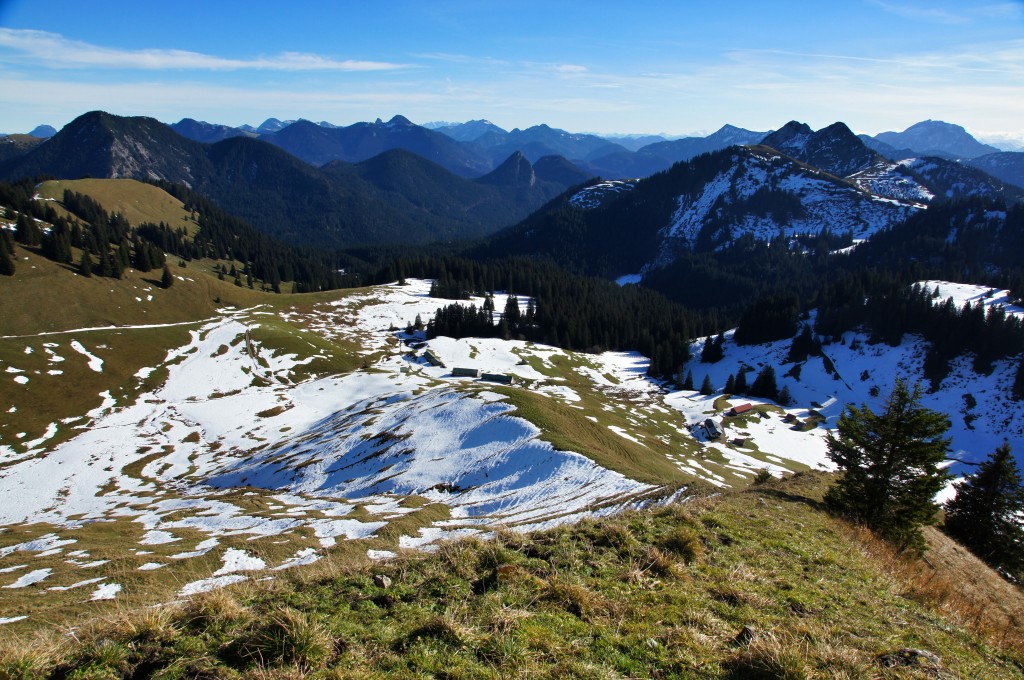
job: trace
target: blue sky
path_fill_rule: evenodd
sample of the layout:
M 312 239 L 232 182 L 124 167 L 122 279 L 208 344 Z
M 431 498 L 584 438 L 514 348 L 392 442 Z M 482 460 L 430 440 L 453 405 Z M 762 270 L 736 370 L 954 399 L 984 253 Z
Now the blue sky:
M 976 135 L 1024 137 L 1024 1 L 826 0 L 822 2 L 541 2 L 490 3 L 455 0 L 367 2 L 108 2 L 0 0 L 0 132 L 26 132 L 41 122 L 59 127 L 87 110 L 100 109 L 122 115 L 148 115 L 170 123 L 186 117 L 233 125 L 299 117 L 343 125 L 401 114 L 416 122 L 486 118 L 507 129 L 543 123 L 573 131 L 683 134 L 712 131 L 726 123 L 757 130 L 774 129 L 795 118 L 817 129 L 841 119 L 857 132 L 897 131 L 928 117 L 959 123 Z

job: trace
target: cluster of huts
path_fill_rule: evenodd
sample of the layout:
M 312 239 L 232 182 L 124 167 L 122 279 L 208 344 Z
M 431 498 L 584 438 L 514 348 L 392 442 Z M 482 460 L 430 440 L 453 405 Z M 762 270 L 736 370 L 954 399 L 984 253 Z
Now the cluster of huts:
M 508 374 L 494 373 L 486 372 L 476 368 L 454 367 L 452 370 L 452 377 L 467 377 L 501 384 L 510 385 L 514 383 L 514 376 Z M 428 349 L 423 352 L 423 359 L 429 364 L 436 367 L 447 368 L 446 364 L 431 350 Z
M 706 438 L 712 440 L 718 440 L 725 436 L 725 431 L 721 423 L 710 417 L 694 426 L 694 429 L 702 431 Z M 753 406 L 750 402 L 732 407 L 726 414 L 726 416 L 737 416 L 752 412 Z

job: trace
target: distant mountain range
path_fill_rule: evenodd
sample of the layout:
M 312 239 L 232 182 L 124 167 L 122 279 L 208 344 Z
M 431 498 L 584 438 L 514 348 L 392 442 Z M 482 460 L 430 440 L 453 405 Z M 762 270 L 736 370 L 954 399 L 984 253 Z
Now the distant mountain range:
M 518 221 L 572 185 L 582 182 L 587 176 L 561 159 L 539 160 L 536 167 L 517 153 L 489 173 L 473 180 L 456 175 L 432 161 L 400 148 L 391 148 L 356 164 L 335 160 L 316 168 L 261 137 L 240 134 L 209 144 L 192 141 L 152 118 L 114 116 L 100 111 L 78 117 L 47 142 L 0 162 L 0 177 L 11 179 L 28 176 L 134 178 L 184 184 L 214 200 L 227 210 L 286 242 L 338 247 L 392 243 L 421 243 L 481 236 Z M 368 124 L 368 132 L 393 126 Z M 331 132 L 310 123 L 310 128 Z
M 958 126 L 928 120 L 900 133 L 886 133 L 883 140 L 856 135 L 841 121 L 817 131 L 795 120 L 770 133 L 725 126 L 709 136 L 657 141 L 635 150 L 596 135 L 571 133 L 544 125 L 506 131 L 484 119 L 427 129 L 401 116 L 347 126 L 269 119 L 257 128 L 236 128 L 187 119 L 170 126 L 149 118 L 126 118 L 95 111 L 81 116 L 48 140 L 18 134 L 0 140 L 0 177 L 126 177 L 184 184 L 218 202 L 222 207 L 286 242 L 338 247 L 399 243 L 413 244 L 484 237 L 519 222 L 556 197 L 590 178 L 650 177 L 658 198 L 651 198 L 645 184 L 612 202 L 648 201 L 623 213 L 634 241 L 612 251 L 625 253 L 670 224 L 692 223 L 697 231 L 671 228 L 672 240 L 659 235 L 656 254 L 648 248 L 640 265 L 666 260 L 676 249 L 718 247 L 749 233 L 768 236 L 781 230 L 871 232 L 934 200 L 974 196 L 1021 201 L 1024 153 L 994 152 L 955 161 L 953 151 L 974 152 L 987 150 Z M 747 183 L 726 195 L 714 188 L 735 183 L 731 176 L 748 176 Z M 683 168 L 666 175 L 683 183 L 669 186 L 658 174 L 683 163 Z M 704 159 L 708 154 L 730 159 L 728 170 Z M 939 155 L 922 155 L 908 145 L 926 145 Z M 510 242 L 508 252 L 523 249 Z
M 843 122 L 815 131 L 805 124 L 793 120 L 757 144 L 730 147 L 675 164 L 670 170 L 633 183 L 601 183 L 552 203 L 514 227 L 495 234 L 479 252 L 484 255 L 513 254 L 546 256 L 573 270 L 609 278 L 648 273 L 671 266 L 681 255 L 719 251 L 752 240 L 765 242 L 777 237 L 831 239 L 848 244 L 897 225 L 937 201 L 973 197 L 1016 203 L 1024 201 L 1024 191 L 968 165 L 936 156 L 892 161 L 869 148 Z M 674 281 L 660 287 L 671 296 Z
M 390 120 L 358 123 L 343 127 L 323 121 L 268 119 L 256 127 L 248 125 L 234 127 L 186 118 L 169 126 L 183 137 L 203 143 L 214 143 L 234 137 L 259 138 L 281 148 L 315 167 L 337 160 L 356 164 L 391 149 L 404 149 L 431 161 L 464 178 L 479 177 L 497 168 L 516 150 L 533 163 L 546 156 L 561 156 L 577 167 L 582 174 L 610 179 L 642 178 L 669 168 L 672 164 L 734 145 L 756 144 L 775 134 L 775 143 L 782 144 L 778 135 L 805 135 L 809 132 L 785 127 L 775 131 L 752 131 L 726 124 L 711 135 L 668 139 L 659 135 L 625 135 L 605 136 L 570 132 L 544 125 L 508 131 L 483 118 L 462 123 L 438 122 L 418 126 L 400 115 Z M 976 140 L 962 126 L 928 119 L 899 132 L 885 132 L 875 136 L 859 135 L 861 142 L 874 153 L 893 162 L 925 156 L 963 161 L 1018 186 L 1024 186 L 1024 173 L 1019 168 L 1022 162 L 1004 151 Z M 0 160 L 26 151 L 30 148 L 24 143 L 0 150 Z M 40 126 L 29 135 L 48 139 L 57 132 L 50 126 Z M 851 135 L 846 125 L 831 131 L 845 138 Z M 834 168 L 841 176 L 844 169 Z

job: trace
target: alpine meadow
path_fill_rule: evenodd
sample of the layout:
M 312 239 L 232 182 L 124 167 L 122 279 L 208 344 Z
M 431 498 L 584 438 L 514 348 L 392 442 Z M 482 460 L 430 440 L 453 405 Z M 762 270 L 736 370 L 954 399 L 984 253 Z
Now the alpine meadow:
M 789 2 L 702 7 L 660 1 L 633 8 L 607 3 L 393 3 L 386 8 L 342 3 L 147 6 L 118 0 L 95 7 L 60 0 L 43 15 L 27 2 L 0 3 L 0 216 L 0 679 L 687 678 L 725 679 L 1024 678 L 1024 69 L 1024 4 L 858 0 L 814 10 Z

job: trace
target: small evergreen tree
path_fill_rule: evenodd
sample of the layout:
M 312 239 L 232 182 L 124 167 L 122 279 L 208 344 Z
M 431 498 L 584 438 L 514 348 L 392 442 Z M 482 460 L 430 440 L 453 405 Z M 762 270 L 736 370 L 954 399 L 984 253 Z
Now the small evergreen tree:
M 920 386 L 909 387 L 898 377 L 881 413 L 875 414 L 864 404 L 860 408 L 850 405 L 839 419 L 835 433 L 828 433 L 827 454 L 844 475 L 826 492 L 825 503 L 830 510 L 864 523 L 884 537 L 906 547 L 922 550 L 924 540 L 919 527 L 933 521 L 938 507 L 933 499 L 948 478 L 948 474 L 939 467 L 949 451 L 950 441 L 945 435 L 950 426 L 948 416 L 920 406 Z
M 688 370 L 683 381 L 682 385 L 682 389 L 691 391 L 694 390 L 694 381 L 693 377 L 692 370 Z
M 792 402 L 792 397 L 788 385 L 784 385 L 780 391 L 776 400 L 778 404 L 784 406 L 789 406 Z
M 714 393 L 714 388 L 709 375 L 707 373 L 704 378 L 700 389 L 700 393 L 705 396 L 709 396 Z
M 20 214 L 16 222 L 15 239 L 19 242 L 29 246 L 36 246 L 40 244 L 41 240 L 41 232 L 34 219 L 24 214 Z
M 746 394 L 748 391 L 748 385 L 746 377 L 746 371 L 741 368 L 741 369 L 737 371 L 734 388 L 736 394 Z
M 1024 356 L 1022 356 L 1016 371 L 1014 382 L 1011 388 L 1011 394 L 1014 400 L 1019 401 L 1024 399 Z
M 164 289 L 168 289 L 172 286 L 174 282 L 174 278 L 167 264 L 165 264 L 163 270 L 161 281 L 161 285 Z
M 821 351 L 820 343 L 813 337 L 810 325 L 805 323 L 801 332 L 795 336 L 789 350 L 786 361 L 788 363 L 805 361 L 809 355 L 820 355 Z
M 709 335 L 704 342 L 701 353 L 701 363 L 713 363 L 716 361 L 714 351 L 714 339 Z
M 976 474 L 967 476 L 963 481 L 956 484 L 956 496 L 946 503 L 945 531 L 993 567 L 1003 569 L 1018 578 L 1024 575 L 1024 503 L 1024 487 L 1021 476 L 1008 443 L 1004 442 L 980 465 Z
M 778 390 L 774 368 L 770 364 L 766 364 L 758 374 L 750 388 L 750 395 L 776 400 L 778 396 Z
M 730 374 L 727 379 L 724 390 L 725 394 L 734 394 L 736 390 L 735 384 L 736 386 L 735 376 L 732 374 Z
M 92 277 L 93 265 L 91 256 L 89 251 L 86 247 L 82 251 L 78 266 L 79 273 L 84 277 Z
M 13 259 L 9 253 L 7 248 L 4 243 L 0 243 L 0 275 L 11 276 L 15 273 L 15 264 Z

